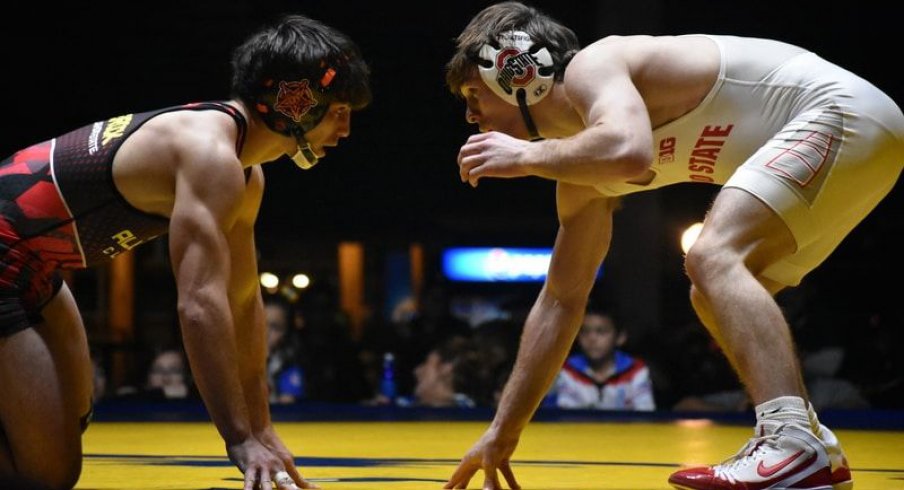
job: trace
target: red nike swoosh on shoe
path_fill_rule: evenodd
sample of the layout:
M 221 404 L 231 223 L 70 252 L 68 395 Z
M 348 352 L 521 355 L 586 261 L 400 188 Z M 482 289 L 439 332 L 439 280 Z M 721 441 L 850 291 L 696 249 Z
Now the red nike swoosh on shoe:
M 787 466 L 804 453 L 804 449 L 800 451 L 776 464 L 767 467 L 761 460 L 757 467 L 757 472 L 759 476 L 767 478 L 773 475 Z

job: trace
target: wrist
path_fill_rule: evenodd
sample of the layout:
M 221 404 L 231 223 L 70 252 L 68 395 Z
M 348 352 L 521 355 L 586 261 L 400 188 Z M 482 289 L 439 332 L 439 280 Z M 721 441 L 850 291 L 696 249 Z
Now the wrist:
M 241 445 L 245 443 L 250 439 L 255 439 L 249 431 L 234 430 L 232 431 L 221 431 L 221 436 L 227 446 L 234 446 Z
M 518 439 L 519 436 L 526 424 L 511 420 L 504 417 L 497 417 L 492 422 L 489 429 L 495 433 L 497 438 L 502 439 Z
M 519 164 L 525 174 L 545 178 L 549 178 L 548 161 L 554 161 L 549 158 L 550 146 L 555 143 L 547 139 L 542 141 L 536 141 L 526 145 L 524 149 L 521 153 Z

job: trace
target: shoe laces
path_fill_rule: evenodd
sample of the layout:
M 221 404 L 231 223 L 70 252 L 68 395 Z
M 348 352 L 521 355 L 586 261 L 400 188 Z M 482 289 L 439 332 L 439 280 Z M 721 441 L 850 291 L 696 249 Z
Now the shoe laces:
M 777 442 L 780 436 L 778 433 L 751 438 L 744 447 L 733 456 L 722 463 L 713 467 L 714 475 L 720 479 L 727 480 L 733 484 L 736 482 L 735 474 L 739 468 L 746 467 L 759 458 L 763 454 L 769 451 L 777 449 Z

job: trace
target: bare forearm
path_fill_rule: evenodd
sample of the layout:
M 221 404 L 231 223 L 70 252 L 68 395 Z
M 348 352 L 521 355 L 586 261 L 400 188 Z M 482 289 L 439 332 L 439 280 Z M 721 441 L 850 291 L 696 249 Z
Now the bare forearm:
M 254 298 L 250 303 L 246 303 L 236 314 L 237 325 L 242 326 L 238 329 L 237 338 L 240 346 L 239 351 L 239 363 L 244 396 L 248 407 L 251 426 L 255 434 L 269 427 L 271 421 L 269 411 L 269 387 L 267 381 L 266 366 L 267 358 L 266 331 L 262 308 L 259 298 Z
M 220 307 L 213 306 L 206 308 L 194 306 L 180 307 L 180 319 L 183 335 L 183 341 L 195 380 L 208 411 L 219 432 L 228 445 L 238 443 L 248 438 L 251 433 L 246 403 L 244 397 L 238 369 L 238 356 L 233 333 L 232 319 L 224 300 Z
M 531 312 L 525 325 L 516 362 L 509 380 L 506 385 L 493 425 L 503 433 L 520 433 L 530 420 L 555 377 L 561 368 L 572 344 L 581 320 L 584 306 L 569 306 L 555 301 L 548 295 L 543 293 Z
M 605 130 L 601 127 L 593 127 L 585 130 L 570 138 L 546 140 L 532 144 L 528 165 L 534 175 L 549 179 L 578 185 L 593 186 L 609 182 L 622 182 L 640 174 L 648 167 L 651 161 L 651 155 L 641 147 L 630 143 L 631 136 L 616 133 L 611 130 Z
M 258 433 L 269 427 L 271 422 L 269 410 L 269 388 L 263 373 L 259 375 L 252 375 L 243 380 L 243 387 L 245 395 L 245 399 L 248 406 L 250 423 L 253 433 Z

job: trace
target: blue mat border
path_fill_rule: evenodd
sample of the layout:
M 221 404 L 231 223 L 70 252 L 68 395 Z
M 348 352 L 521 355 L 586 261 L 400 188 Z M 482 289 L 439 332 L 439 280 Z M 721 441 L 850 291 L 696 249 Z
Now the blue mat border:
M 366 421 L 383 422 L 406 421 L 491 421 L 495 411 L 488 408 L 454 408 L 404 407 L 302 402 L 294 404 L 271 406 L 271 416 L 275 422 L 353 422 Z M 644 412 L 554 409 L 544 408 L 535 413 L 534 422 L 591 422 L 595 423 L 616 422 L 673 422 L 693 420 L 705 420 L 728 425 L 752 426 L 755 420 L 753 412 L 684 412 L 664 411 Z M 107 400 L 100 403 L 95 407 L 94 422 L 186 422 L 211 421 L 203 404 L 197 400 L 156 402 Z M 904 410 L 828 410 L 818 413 L 822 422 L 832 428 L 843 429 L 904 430 Z

